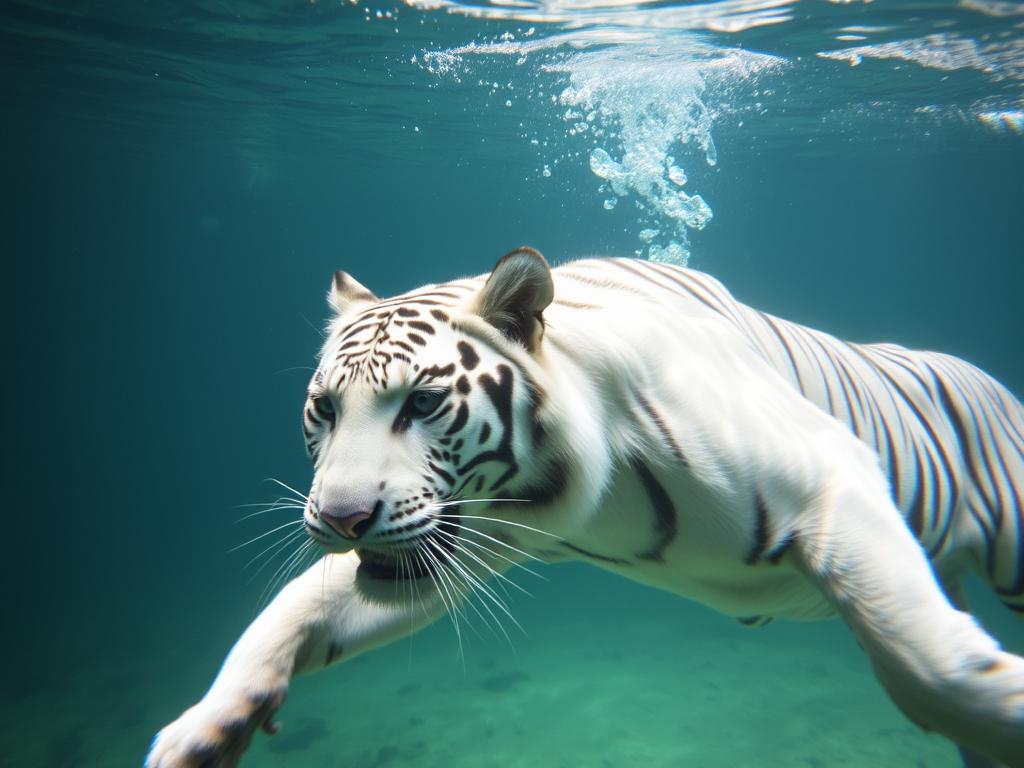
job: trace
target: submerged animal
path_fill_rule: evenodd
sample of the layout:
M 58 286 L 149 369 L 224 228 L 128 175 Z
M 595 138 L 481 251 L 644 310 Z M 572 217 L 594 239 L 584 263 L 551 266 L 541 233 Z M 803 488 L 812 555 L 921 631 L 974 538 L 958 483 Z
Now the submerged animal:
M 580 260 L 551 269 L 539 252 L 522 247 L 504 256 L 489 275 L 432 285 L 383 301 L 342 271 L 335 274 L 330 300 L 336 313 L 309 388 L 302 423 L 315 474 L 304 510 L 304 527 L 330 558 L 330 569 L 315 565 L 288 584 L 240 637 L 205 697 L 158 733 L 145 764 L 151 768 L 236 765 L 256 729 L 271 731 L 292 677 L 343 661 L 423 627 L 527 558 L 583 561 L 696 601 L 755 625 L 776 617 L 803 620 L 839 615 L 850 626 L 892 699 L 916 725 L 951 738 L 974 764 L 1024 766 L 1024 659 L 1003 651 L 966 611 L 960 578 L 974 569 L 1011 610 L 1024 617 L 1024 408 L 1003 386 L 962 359 L 885 344 L 850 344 L 738 303 L 715 279 L 697 271 L 629 259 Z

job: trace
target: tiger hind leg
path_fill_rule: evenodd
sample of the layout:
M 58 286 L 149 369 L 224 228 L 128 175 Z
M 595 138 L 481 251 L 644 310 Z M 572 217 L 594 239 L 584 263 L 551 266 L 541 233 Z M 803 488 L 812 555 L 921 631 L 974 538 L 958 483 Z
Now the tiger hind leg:
M 968 600 L 961 580 L 958 578 L 954 580 L 941 579 L 941 586 L 951 604 L 959 610 L 965 613 L 971 614 Z M 964 768 L 1006 768 L 1005 764 L 996 761 L 960 744 L 956 743 Z
M 1014 768 L 1024 768 L 1024 658 L 1005 652 L 970 616 L 954 608 L 939 587 L 930 563 L 890 500 L 888 487 L 867 472 L 853 473 L 851 468 L 837 471 L 804 514 L 805 526 L 798 531 L 793 551 L 797 563 L 839 611 L 868 654 L 878 678 L 897 705 L 916 724 Z

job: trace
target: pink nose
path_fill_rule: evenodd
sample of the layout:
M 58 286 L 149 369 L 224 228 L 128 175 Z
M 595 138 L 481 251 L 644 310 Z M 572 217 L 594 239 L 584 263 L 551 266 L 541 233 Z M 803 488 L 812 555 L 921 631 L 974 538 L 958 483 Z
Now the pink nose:
M 339 535 L 346 539 L 355 540 L 365 533 L 372 523 L 372 519 L 379 503 L 372 509 L 365 505 L 335 505 L 321 508 L 319 517 Z

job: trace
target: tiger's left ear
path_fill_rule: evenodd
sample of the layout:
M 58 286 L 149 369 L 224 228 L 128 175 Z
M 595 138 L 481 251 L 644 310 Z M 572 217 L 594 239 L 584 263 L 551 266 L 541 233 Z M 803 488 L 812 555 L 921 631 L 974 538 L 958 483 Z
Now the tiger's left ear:
M 338 269 L 334 274 L 331 289 L 328 294 L 328 301 L 330 305 L 339 316 L 344 314 L 353 307 L 360 304 L 378 303 L 380 299 L 347 273 Z
M 539 252 L 530 247 L 520 247 L 503 256 L 497 263 L 477 297 L 476 311 L 479 315 L 512 341 L 522 344 L 531 352 L 536 350 L 543 336 L 544 324 L 542 313 L 554 298 L 554 288 L 549 264 Z

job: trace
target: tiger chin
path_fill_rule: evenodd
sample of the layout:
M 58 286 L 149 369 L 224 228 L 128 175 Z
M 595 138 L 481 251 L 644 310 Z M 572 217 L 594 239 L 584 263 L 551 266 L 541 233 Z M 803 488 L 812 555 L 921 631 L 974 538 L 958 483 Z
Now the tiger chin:
M 552 268 L 537 251 L 521 247 L 501 258 L 490 274 L 431 285 L 383 301 L 343 271 L 335 274 L 329 295 L 334 314 L 303 409 L 303 431 L 314 471 L 302 523 L 325 557 L 288 584 L 241 635 L 204 698 L 157 734 L 145 763 L 150 768 L 237 765 L 256 730 L 271 732 L 293 676 L 325 668 L 416 631 L 448 612 L 456 618 L 473 596 L 492 617 L 504 607 L 492 584 L 531 562 L 582 561 L 709 606 L 749 624 L 840 616 L 854 633 L 889 695 L 914 724 L 952 739 L 971 764 L 1024 766 L 1024 659 L 1006 652 L 969 615 L 959 582 L 974 569 L 1010 609 L 1024 616 L 1024 499 L 1024 408 L 1005 388 L 958 358 L 888 345 L 855 345 L 760 312 L 737 302 L 713 277 L 691 270 L 629 259 L 580 260 Z

